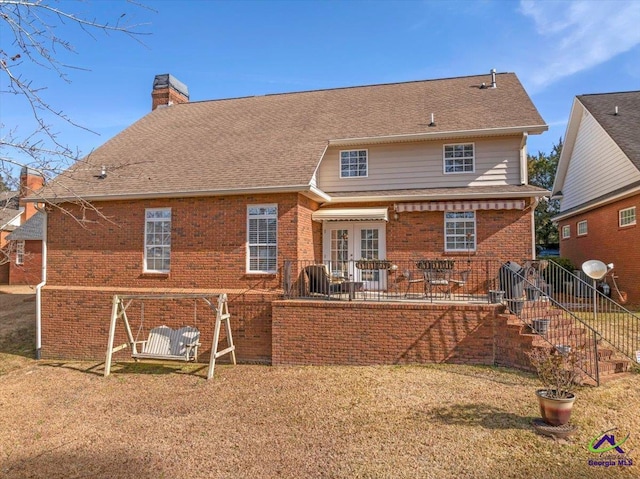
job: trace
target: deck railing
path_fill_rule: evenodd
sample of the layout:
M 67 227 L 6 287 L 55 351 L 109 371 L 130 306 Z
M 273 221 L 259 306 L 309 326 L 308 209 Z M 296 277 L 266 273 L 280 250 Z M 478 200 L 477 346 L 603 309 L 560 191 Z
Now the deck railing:
M 627 368 L 628 360 L 613 359 L 614 350 L 636 363 L 640 346 L 640 318 L 610 298 L 579 271 L 569 271 L 552 261 L 526 261 L 522 265 L 511 262 L 505 263 L 501 268 L 499 276 L 505 293 L 507 307 L 551 348 L 555 348 L 561 355 L 573 351 L 578 351 L 580 360 L 579 366 L 585 374 L 598 384 L 602 373 L 624 372 Z
M 609 297 L 611 289 L 604 281 L 595 281 L 589 278 L 581 270 L 570 272 L 554 262 L 550 262 L 541 276 L 549 291 L 549 295 L 565 309 L 571 312 L 587 325 L 597 331 L 601 341 L 605 341 L 631 360 L 637 362 L 640 351 L 640 317 Z
M 471 301 L 488 302 L 493 299 L 497 301 L 500 297 L 490 294 L 498 289 L 498 273 L 502 263 L 496 259 L 434 258 L 399 261 L 369 259 L 319 262 L 313 261 L 284 261 L 283 286 L 286 298 L 306 298 L 336 300 L 386 301 L 393 300 L 452 301 Z

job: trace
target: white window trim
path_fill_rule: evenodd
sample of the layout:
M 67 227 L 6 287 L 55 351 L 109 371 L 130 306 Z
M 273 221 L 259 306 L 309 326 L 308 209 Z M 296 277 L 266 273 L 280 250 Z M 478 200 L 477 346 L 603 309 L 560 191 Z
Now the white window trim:
M 16 243 L 16 251 L 15 264 L 18 265 L 23 265 L 24 263 L 25 249 L 25 240 L 18 240 Z
M 444 217 L 444 252 L 475 252 L 477 249 L 477 215 L 475 211 L 445 211 L 443 215 Z M 458 220 L 448 220 L 446 216 L 447 213 L 473 213 L 473 227 L 474 231 L 473 238 L 473 248 L 469 249 L 449 249 L 447 246 L 447 233 L 446 229 L 447 225 L 447 221 L 460 221 Z M 463 220 L 468 221 L 468 218 Z
M 626 208 L 619 210 L 619 227 L 623 227 L 622 228 L 634 225 L 636 225 L 637 221 L 637 217 L 636 208 L 635 206 L 631 206 L 633 207 Z M 629 211 L 633 211 L 634 218 L 631 222 L 624 224 L 622 224 L 622 219 L 623 213 L 627 212 Z
M 468 174 L 475 173 L 476 153 L 475 142 L 464 142 L 460 143 L 451 143 L 443 144 L 442 152 L 443 166 L 443 174 Z M 445 158 L 446 151 L 446 147 L 451 146 L 456 146 L 459 145 L 472 145 L 473 149 L 473 156 L 471 157 L 472 161 L 472 169 L 469 171 L 462 171 L 456 172 L 454 171 L 448 172 L 446 162 L 447 158 Z
M 358 148 L 360 149 L 339 150 L 339 165 L 338 163 L 339 170 L 339 174 L 341 179 L 357 179 L 368 178 L 369 166 L 369 149 Z M 362 176 L 342 176 L 342 152 L 350 152 L 352 151 L 366 151 L 366 174 Z
M 246 274 L 273 274 L 277 273 L 277 261 L 279 244 L 278 243 L 278 204 L 253 204 L 247 205 L 246 230 Z M 276 240 L 275 244 L 276 250 L 276 264 L 274 270 L 250 270 L 250 248 L 253 244 L 249 241 L 250 229 L 250 219 L 252 218 L 249 213 L 249 208 L 272 208 L 276 208 L 276 212 L 274 215 L 254 216 L 253 218 L 276 218 Z M 257 242 L 256 245 L 260 245 Z
M 577 236 L 586 236 L 588 233 L 588 225 L 587 220 L 583 220 L 579 222 L 578 222 L 576 226 L 576 231 Z M 584 232 L 580 232 L 581 228 L 581 225 L 584 225 L 585 229 L 585 231 Z
M 571 236 L 571 232 L 570 225 L 563 225 L 562 228 L 562 239 L 569 239 Z
M 144 227 L 144 244 L 143 273 L 170 273 L 170 265 L 168 270 L 148 269 L 147 266 L 147 254 L 149 246 L 147 242 L 147 223 L 151 220 L 147 218 L 147 213 L 150 211 L 169 211 L 170 215 L 169 221 L 172 230 L 173 226 L 172 222 L 173 220 L 172 215 L 172 211 L 170 207 L 164 208 L 145 208 Z M 169 245 L 169 264 L 171 265 L 171 242 Z M 166 221 L 166 217 L 162 219 L 156 219 L 158 220 L 151 219 L 152 222 Z M 162 245 L 153 245 L 156 246 L 164 246 Z M 171 238 L 171 232 L 170 235 Z

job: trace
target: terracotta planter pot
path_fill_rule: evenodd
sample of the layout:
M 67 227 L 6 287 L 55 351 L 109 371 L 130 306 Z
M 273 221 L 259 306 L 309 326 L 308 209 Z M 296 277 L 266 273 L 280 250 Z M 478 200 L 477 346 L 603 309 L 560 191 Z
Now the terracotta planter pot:
M 560 426 L 568 423 L 571 415 L 573 404 L 576 398 L 573 393 L 569 393 L 567 398 L 562 399 L 548 398 L 546 389 L 540 389 L 536 391 L 536 393 L 539 402 L 542 419 L 548 424 L 554 426 Z

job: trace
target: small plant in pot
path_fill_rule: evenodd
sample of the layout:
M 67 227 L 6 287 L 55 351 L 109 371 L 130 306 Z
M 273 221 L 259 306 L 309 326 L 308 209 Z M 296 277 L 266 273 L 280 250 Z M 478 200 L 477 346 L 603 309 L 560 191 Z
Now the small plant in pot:
M 562 426 L 569 422 L 573 404 L 576 398 L 575 391 L 581 382 L 583 377 L 582 372 L 579 367 L 581 358 L 579 350 L 571 349 L 564 354 L 560 352 L 555 348 L 548 349 L 540 348 L 535 348 L 527 354 L 544 387 L 536 391 L 540 407 L 542 418 L 546 423 L 552 426 Z

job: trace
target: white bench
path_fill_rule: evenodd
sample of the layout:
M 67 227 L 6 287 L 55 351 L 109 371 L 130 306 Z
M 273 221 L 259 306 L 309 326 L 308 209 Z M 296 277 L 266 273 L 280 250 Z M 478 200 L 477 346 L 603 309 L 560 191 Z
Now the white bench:
M 132 357 L 136 359 L 153 359 L 170 360 L 197 361 L 197 355 L 200 335 L 200 331 L 193 327 L 188 326 L 175 330 L 165 325 L 162 325 L 151 330 L 147 339 L 143 341 L 137 341 L 133 344 L 142 344 L 141 352 L 137 352 L 135 346 Z

